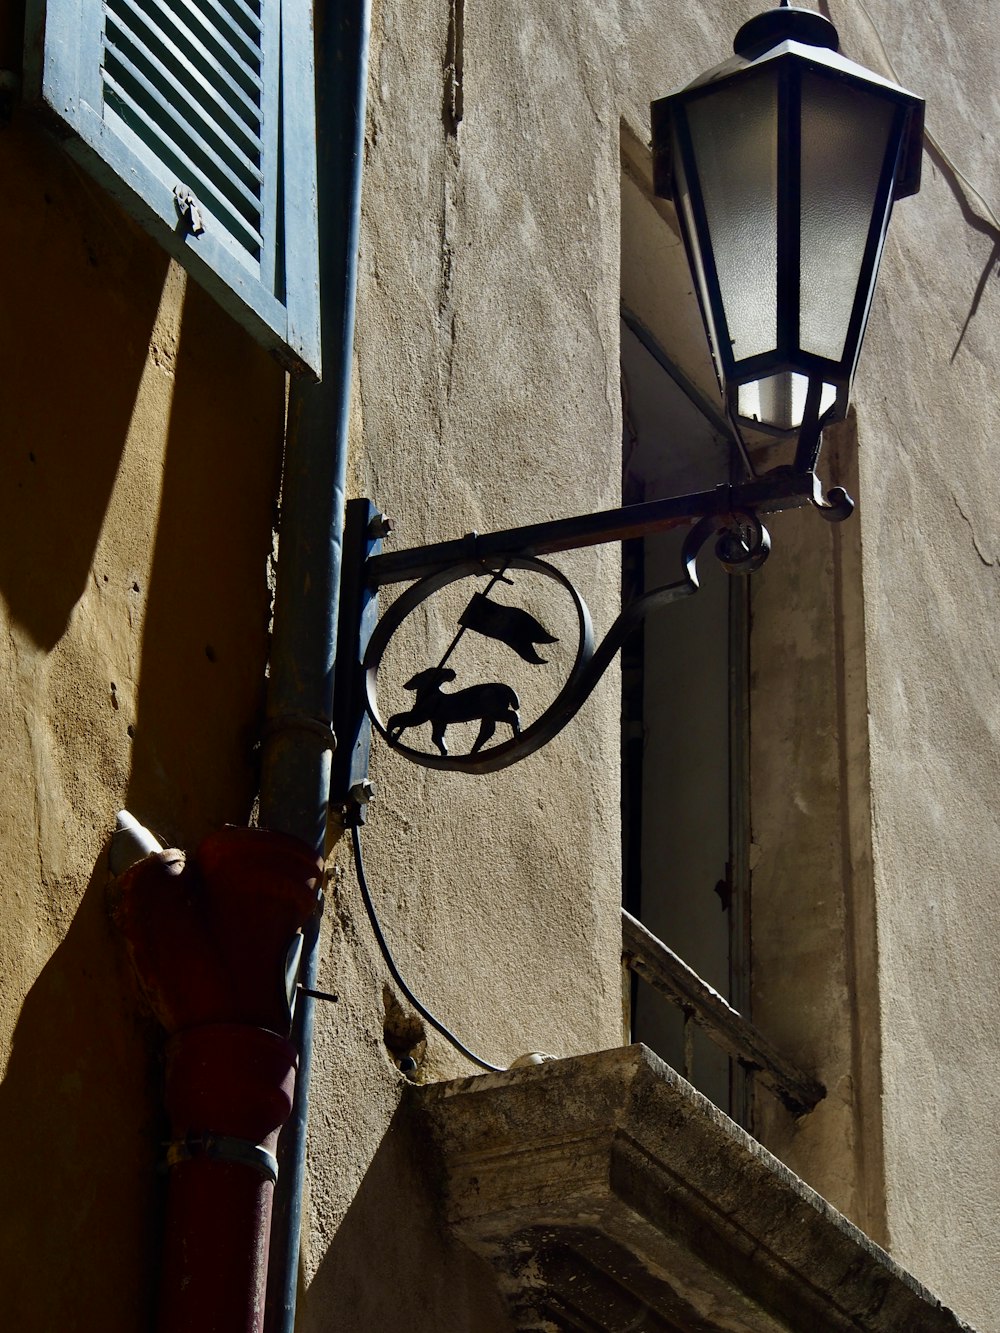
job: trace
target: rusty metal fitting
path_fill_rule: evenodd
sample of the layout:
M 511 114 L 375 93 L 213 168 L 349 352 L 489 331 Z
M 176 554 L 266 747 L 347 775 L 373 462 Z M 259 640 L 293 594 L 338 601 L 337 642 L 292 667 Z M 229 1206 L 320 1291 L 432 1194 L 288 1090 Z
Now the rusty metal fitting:
M 354 784 L 350 789 L 348 794 L 350 801 L 360 806 L 370 804 L 376 797 L 376 788 L 374 783 L 366 778 Z
M 397 522 L 394 518 L 383 513 L 376 513 L 370 521 L 368 528 L 368 535 L 373 540 L 390 539 L 393 535 L 397 526 Z

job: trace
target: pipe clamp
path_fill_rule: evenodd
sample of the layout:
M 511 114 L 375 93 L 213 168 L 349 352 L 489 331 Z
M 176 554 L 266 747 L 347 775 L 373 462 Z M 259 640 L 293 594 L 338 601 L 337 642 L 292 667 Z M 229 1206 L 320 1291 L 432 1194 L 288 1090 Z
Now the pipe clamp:
M 214 1160 L 235 1162 L 255 1170 L 266 1179 L 276 1183 L 278 1175 L 278 1164 L 275 1155 L 260 1145 L 247 1140 L 225 1135 L 205 1134 L 197 1138 L 189 1138 L 172 1142 L 167 1145 L 166 1162 L 170 1168 L 185 1161 L 203 1158 Z

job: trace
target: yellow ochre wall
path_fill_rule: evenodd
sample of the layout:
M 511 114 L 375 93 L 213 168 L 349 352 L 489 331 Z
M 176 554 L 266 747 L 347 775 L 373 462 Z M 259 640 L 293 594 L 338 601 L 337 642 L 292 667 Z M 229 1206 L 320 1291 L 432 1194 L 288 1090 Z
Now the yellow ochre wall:
M 0 1200 L 0 1326 L 25 1330 L 148 1328 L 154 1289 L 161 1139 L 156 1030 L 141 1014 L 105 906 L 107 842 L 118 808 L 128 807 L 166 842 L 188 847 L 222 822 L 246 823 L 254 796 L 269 612 L 268 571 L 284 412 L 284 375 L 120 210 L 56 143 L 18 113 L 0 132 L 0 174 L 9 196 L 0 216 L 0 978 L 0 1134 L 7 1146 Z M 8 44 L 0 64 L 18 66 Z

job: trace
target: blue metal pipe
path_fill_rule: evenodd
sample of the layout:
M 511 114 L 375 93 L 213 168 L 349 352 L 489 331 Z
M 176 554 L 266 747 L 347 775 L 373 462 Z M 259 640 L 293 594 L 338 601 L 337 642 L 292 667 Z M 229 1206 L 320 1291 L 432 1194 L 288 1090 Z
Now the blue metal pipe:
M 322 381 L 292 380 L 282 490 L 278 567 L 266 729 L 262 761 L 260 822 L 263 827 L 294 835 L 324 854 L 330 791 L 334 670 L 341 572 L 370 20 L 370 0 L 321 0 L 316 6 L 317 139 Z M 313 1000 L 300 992 L 292 1038 L 300 1053 L 294 1110 L 279 1143 L 279 1175 L 273 1216 L 265 1328 L 268 1333 L 293 1333 L 295 1318 L 309 1087 Z M 304 947 L 300 976 L 307 987 L 315 980 L 319 920 Z

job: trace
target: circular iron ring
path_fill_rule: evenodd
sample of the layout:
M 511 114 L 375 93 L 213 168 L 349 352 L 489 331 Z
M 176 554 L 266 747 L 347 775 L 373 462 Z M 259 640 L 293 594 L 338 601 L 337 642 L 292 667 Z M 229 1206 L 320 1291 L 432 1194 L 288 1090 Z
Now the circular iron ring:
M 373 726 L 393 750 L 414 762 L 429 768 L 477 773 L 493 772 L 510 765 L 539 749 L 557 734 L 576 712 L 574 698 L 578 681 L 594 652 L 593 627 L 589 609 L 570 580 L 554 566 L 532 557 L 513 557 L 494 566 L 486 565 L 481 561 L 466 561 L 427 577 L 409 586 L 379 620 L 368 644 L 363 663 L 366 704 Z M 445 756 L 417 750 L 390 737 L 377 708 L 377 677 L 382 658 L 392 637 L 409 615 L 426 600 L 452 583 L 464 578 L 488 576 L 511 568 L 540 574 L 559 584 L 571 597 L 577 617 L 579 640 L 575 661 L 566 681 L 548 708 L 517 736 L 474 754 Z

